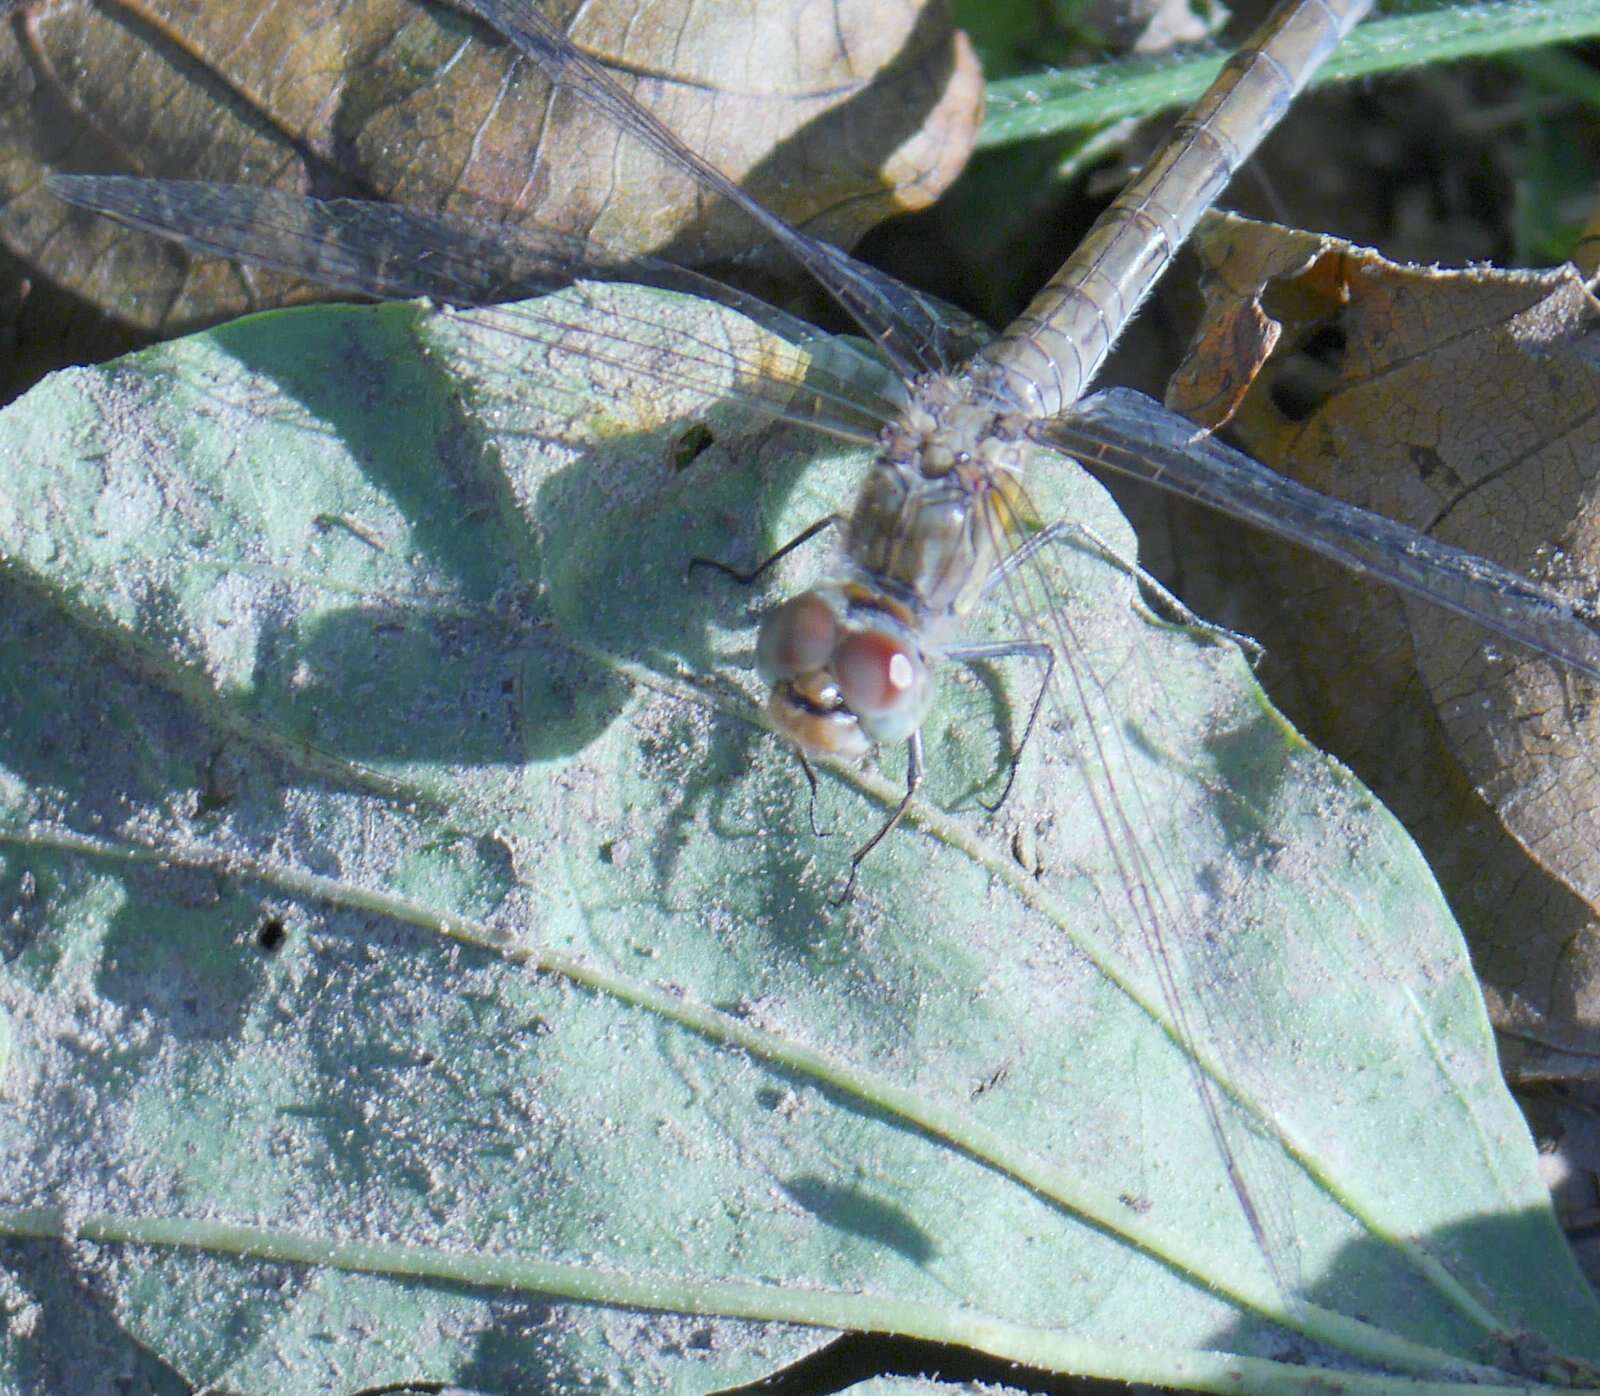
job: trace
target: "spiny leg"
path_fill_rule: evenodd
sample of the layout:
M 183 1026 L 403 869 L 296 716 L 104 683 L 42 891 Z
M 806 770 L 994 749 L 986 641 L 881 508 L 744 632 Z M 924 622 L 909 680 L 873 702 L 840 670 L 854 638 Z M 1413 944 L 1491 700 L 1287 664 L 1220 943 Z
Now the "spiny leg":
M 982 596 L 985 600 L 1018 569 L 1047 547 L 1064 546 L 1085 550 L 1134 581 L 1146 595 L 1146 609 L 1158 618 L 1166 619 L 1242 650 L 1253 669 L 1264 654 L 1261 645 L 1254 638 L 1208 620 L 1196 613 L 1163 583 L 1139 564 L 1126 558 L 1112 545 L 1087 526 L 1072 520 L 1059 520 L 1031 535 L 997 566 L 986 581 Z
M 993 569 L 983 586 L 982 599 L 987 599 L 1022 567 L 1046 548 L 1060 546 L 1084 548 L 1155 595 L 1163 607 L 1184 625 L 1238 645 L 1251 656 L 1252 665 L 1261 653 L 1255 641 L 1201 619 L 1154 577 L 1124 557 L 1094 531 L 1071 519 L 1055 522 L 1028 537 Z M 1044 665 L 1043 678 L 1033 700 L 1021 738 L 1013 748 L 1007 780 L 999 798 L 992 804 L 979 801 L 990 814 L 997 813 L 1011 794 L 1020 765 L 1021 758 L 1032 735 L 1052 679 L 1057 657 L 1054 647 L 1045 641 L 1011 640 L 991 643 L 955 646 L 944 650 L 944 657 L 970 664 L 993 659 L 1020 657 L 1032 659 Z
M 813 836 L 820 839 L 833 836 L 831 830 L 822 830 L 818 825 L 816 816 L 818 800 L 818 780 L 813 766 L 802 749 L 794 748 L 808 784 L 809 793 L 808 818 Z
M 852 855 L 849 873 L 844 888 L 832 901 L 835 906 L 843 905 L 850 900 L 861 863 L 899 824 L 905 816 L 925 774 L 923 745 L 920 731 L 915 731 L 907 740 L 907 775 L 905 792 L 889 819 Z
M 825 530 L 843 521 L 843 515 L 831 514 L 814 522 L 750 571 L 742 571 L 718 560 L 696 556 L 690 559 L 688 571 L 691 576 L 696 567 L 704 567 L 730 578 L 742 586 L 751 585 L 775 564 Z
M 1056 658 L 1055 648 L 1045 641 L 1012 640 L 950 647 L 943 651 L 943 657 L 967 664 L 1020 656 L 1043 664 L 1043 678 L 1033 699 L 1021 737 L 1011 751 L 1007 778 L 1001 794 L 993 804 L 979 800 L 982 807 L 991 814 L 997 813 L 1007 799 L 1014 785 L 1022 755 L 1032 734 L 1053 674 Z

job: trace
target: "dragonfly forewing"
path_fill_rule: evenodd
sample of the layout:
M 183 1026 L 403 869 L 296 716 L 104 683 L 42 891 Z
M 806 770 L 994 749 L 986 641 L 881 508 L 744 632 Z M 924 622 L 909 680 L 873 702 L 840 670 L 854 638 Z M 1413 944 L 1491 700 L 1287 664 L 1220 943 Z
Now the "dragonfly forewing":
M 1587 676 L 1600 680 L 1600 619 L 1591 603 L 1578 600 L 1483 558 L 1439 542 L 1408 527 L 1322 495 L 1268 469 L 1139 393 L 1110 389 L 1085 400 L 1055 420 L 1035 424 L 1030 435 L 1081 460 L 1173 492 L 1274 533 L 1406 593 L 1453 612 Z
M 809 358 L 804 383 L 778 376 L 771 360 L 739 360 L 720 342 L 683 340 L 671 359 L 654 353 L 654 377 L 680 387 L 710 386 L 741 396 L 775 417 L 869 445 L 895 416 L 904 397 L 903 385 L 881 360 L 737 289 L 657 258 L 614 253 L 602 245 L 553 231 L 503 225 L 358 200 L 322 200 L 275 190 L 193 181 L 162 181 L 119 176 L 52 175 L 49 186 L 61 199 L 178 243 L 200 256 L 232 256 L 339 291 L 382 299 L 428 298 L 452 307 L 492 307 L 504 334 L 553 347 L 577 327 L 545 306 L 501 304 L 588 279 L 652 285 L 725 304 L 799 348 Z M 607 317 L 616 361 L 638 371 L 638 350 L 654 344 L 646 324 L 631 338 L 620 316 Z M 583 352 L 598 359 L 607 353 L 592 333 Z

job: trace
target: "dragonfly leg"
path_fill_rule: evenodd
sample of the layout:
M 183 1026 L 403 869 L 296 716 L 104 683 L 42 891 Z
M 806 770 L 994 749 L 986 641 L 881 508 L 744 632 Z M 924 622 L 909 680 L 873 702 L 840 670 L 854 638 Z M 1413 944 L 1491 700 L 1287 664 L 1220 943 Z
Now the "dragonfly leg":
M 797 746 L 794 750 L 807 780 L 809 789 L 808 819 L 813 836 L 819 838 L 831 837 L 833 831 L 820 829 L 817 822 L 818 782 L 815 771 L 804 751 Z
M 1233 645 L 1243 651 L 1253 669 L 1263 656 L 1262 646 L 1254 638 L 1201 617 L 1151 573 L 1126 557 L 1087 526 L 1072 520 L 1060 520 L 1030 536 L 997 566 L 986 581 L 983 595 L 985 599 L 1023 565 L 1047 547 L 1066 546 L 1087 551 L 1131 579 L 1139 586 L 1147 609 L 1154 616 L 1200 633 L 1213 640 Z
M 750 585 L 775 564 L 825 530 L 843 521 L 843 515 L 831 514 L 815 522 L 784 544 L 775 552 L 750 571 L 742 571 L 718 560 L 696 556 L 691 559 L 688 570 L 691 576 L 696 567 L 706 568 L 728 577 L 741 585 Z
M 850 900 L 861 863 L 901 822 L 923 780 L 925 771 L 922 739 L 920 731 L 915 731 L 907 740 L 907 772 L 905 793 L 888 819 L 852 856 L 849 873 L 844 887 L 838 896 L 832 899 L 834 905 L 841 906 Z
M 1003 658 L 1020 657 L 1033 660 L 1043 665 L 1043 677 L 1031 705 L 1021 738 L 1012 749 L 1006 783 L 998 799 L 993 804 L 979 801 L 990 814 L 996 813 L 1003 806 L 1013 787 L 1022 755 L 1034 729 L 1054 670 L 1056 655 L 1054 647 L 1044 641 L 1012 640 L 998 642 L 952 646 L 942 651 L 942 657 L 968 664 Z

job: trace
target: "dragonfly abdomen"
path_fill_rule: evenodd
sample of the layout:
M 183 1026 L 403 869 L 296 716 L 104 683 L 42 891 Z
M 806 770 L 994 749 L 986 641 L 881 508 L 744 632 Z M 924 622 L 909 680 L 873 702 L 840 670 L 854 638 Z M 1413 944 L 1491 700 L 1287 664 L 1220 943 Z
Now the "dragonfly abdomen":
M 1307 0 L 1303 4 L 1279 7 L 1224 68 L 1224 73 L 1177 128 L 1174 138 L 1098 219 L 1074 255 L 1003 334 L 978 354 L 972 370 L 997 402 L 1039 417 L 1053 417 L 1077 401 L 1093 380 L 1115 340 L 1197 222 L 1321 64 L 1371 5 L 1371 0 Z

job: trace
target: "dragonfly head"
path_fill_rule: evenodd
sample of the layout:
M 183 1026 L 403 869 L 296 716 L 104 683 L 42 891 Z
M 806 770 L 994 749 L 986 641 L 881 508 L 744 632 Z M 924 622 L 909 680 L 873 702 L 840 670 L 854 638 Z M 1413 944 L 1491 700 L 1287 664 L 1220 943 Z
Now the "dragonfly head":
M 863 624 L 841 617 L 842 602 L 834 603 L 820 591 L 809 591 L 781 605 L 764 619 L 757 642 L 758 670 L 769 687 L 767 712 L 779 728 L 807 754 L 862 758 L 878 743 L 905 740 L 921 725 L 931 702 L 932 686 L 927 661 L 907 629 L 887 613 L 873 609 Z

